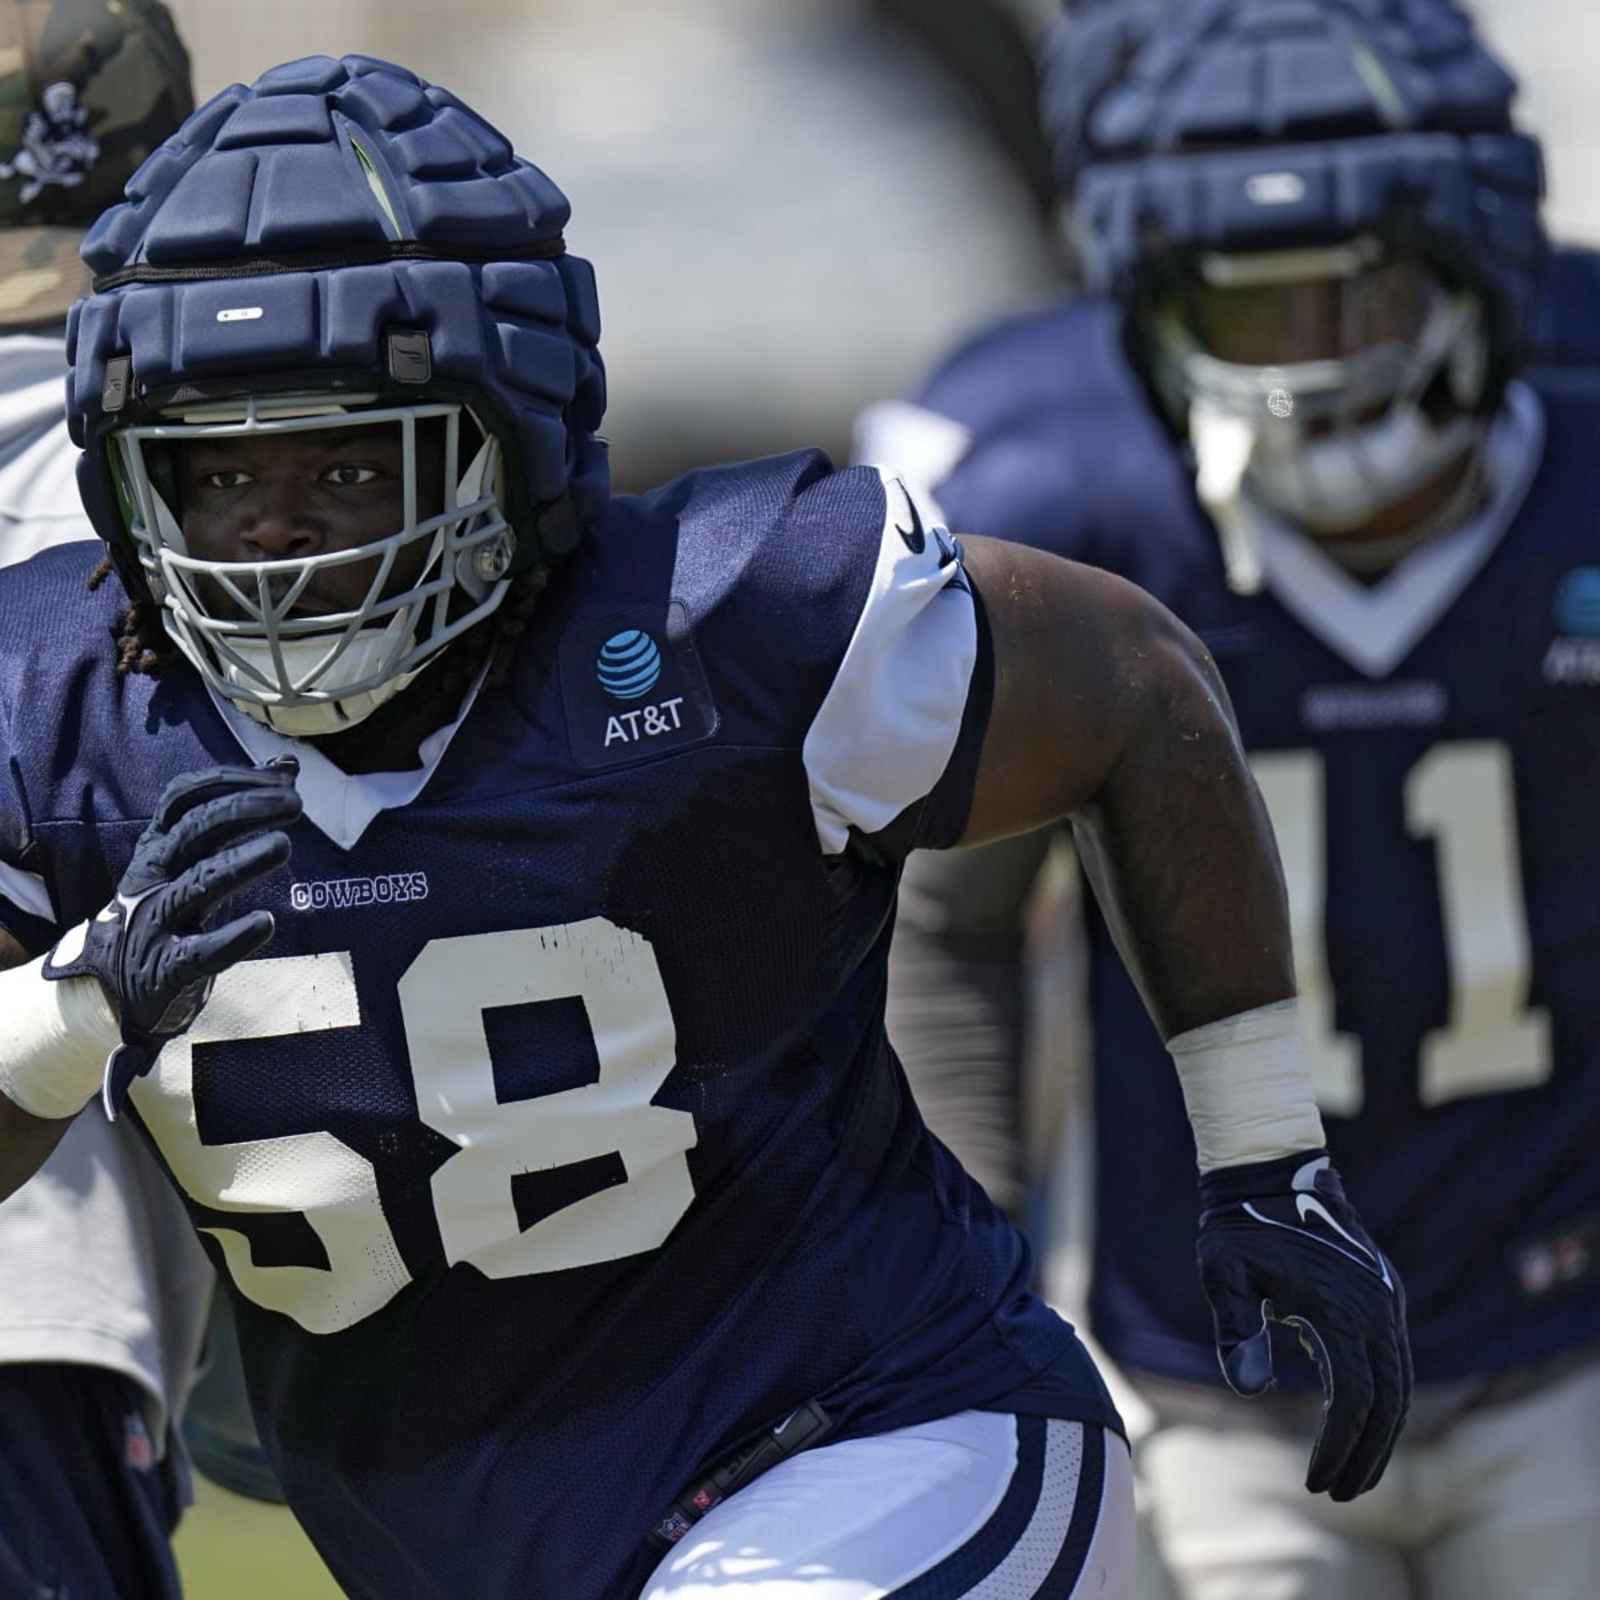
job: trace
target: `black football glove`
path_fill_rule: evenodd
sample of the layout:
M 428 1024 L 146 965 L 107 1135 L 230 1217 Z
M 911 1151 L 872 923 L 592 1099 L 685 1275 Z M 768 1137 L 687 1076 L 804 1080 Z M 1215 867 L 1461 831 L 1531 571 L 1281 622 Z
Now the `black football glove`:
M 148 1071 L 163 1045 L 192 1024 L 208 998 L 214 977 L 268 942 L 275 928 L 272 914 L 262 908 L 215 926 L 214 917 L 226 900 L 285 865 L 290 855 L 289 839 L 281 830 L 299 818 L 303 806 L 294 785 L 299 763 L 285 756 L 263 768 L 219 767 L 180 776 L 168 784 L 119 884 L 114 900 L 88 924 L 71 932 L 53 949 L 42 970 L 46 979 L 91 976 L 99 981 L 120 1021 L 122 1042 L 108 1057 L 103 1095 L 108 1114 L 114 1117 L 133 1078 Z
M 1213 1310 L 1219 1359 L 1229 1386 L 1242 1395 L 1257 1395 L 1274 1384 L 1268 1323 L 1274 1320 L 1292 1327 L 1317 1368 L 1323 1391 L 1323 1422 L 1311 1453 L 1306 1485 L 1311 1492 L 1327 1491 L 1335 1501 L 1351 1500 L 1376 1484 L 1386 1466 L 1409 1406 L 1412 1383 L 1403 1287 L 1391 1263 L 1367 1235 L 1324 1151 L 1310 1151 L 1278 1159 L 1217 1170 L 1202 1176 L 1198 1258 L 1202 1283 Z

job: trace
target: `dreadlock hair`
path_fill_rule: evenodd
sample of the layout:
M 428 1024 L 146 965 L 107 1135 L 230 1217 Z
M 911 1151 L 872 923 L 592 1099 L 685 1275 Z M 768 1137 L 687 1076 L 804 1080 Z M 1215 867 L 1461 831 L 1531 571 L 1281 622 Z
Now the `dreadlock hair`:
M 163 627 L 158 606 L 147 599 L 129 601 L 122 614 L 120 631 L 114 640 L 117 657 L 116 670 L 119 677 L 132 674 L 156 677 L 178 657 L 178 651 Z M 110 555 L 103 556 L 88 577 L 89 592 L 96 592 L 114 572 Z
M 506 682 L 520 641 L 532 617 L 539 595 L 549 582 L 550 568 L 538 565 L 513 578 L 504 599 L 495 611 L 440 654 L 435 669 L 425 676 L 439 699 L 462 700 L 487 660 L 486 686 L 495 687 Z M 137 675 L 157 677 L 183 658 L 162 623 L 161 607 L 147 599 L 130 601 L 122 614 L 121 629 L 115 640 L 118 676 Z M 93 592 L 115 573 L 109 554 L 101 559 L 89 576 L 88 589 Z

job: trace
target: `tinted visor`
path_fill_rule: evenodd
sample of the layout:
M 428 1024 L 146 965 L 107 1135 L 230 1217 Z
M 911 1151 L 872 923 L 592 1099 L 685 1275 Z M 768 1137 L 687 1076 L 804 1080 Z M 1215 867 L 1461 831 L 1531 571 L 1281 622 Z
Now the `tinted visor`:
M 1315 272 L 1315 258 L 1281 256 L 1210 258 L 1203 264 L 1203 278 L 1180 291 L 1180 315 L 1203 350 L 1221 360 L 1242 366 L 1269 367 L 1345 359 L 1384 344 L 1415 344 L 1441 287 L 1435 277 L 1421 265 L 1408 259 L 1389 259 L 1358 266 L 1352 271 L 1288 276 L 1297 262 Z M 1275 279 L 1271 275 L 1278 263 L 1285 276 Z

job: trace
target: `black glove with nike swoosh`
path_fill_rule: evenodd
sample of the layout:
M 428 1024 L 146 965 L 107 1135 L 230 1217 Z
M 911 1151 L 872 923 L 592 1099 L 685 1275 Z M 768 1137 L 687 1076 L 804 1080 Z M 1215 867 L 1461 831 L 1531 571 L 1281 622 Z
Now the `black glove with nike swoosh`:
M 1323 1423 L 1312 1450 L 1306 1485 L 1311 1492 L 1327 1491 L 1335 1501 L 1351 1500 L 1376 1484 L 1386 1466 L 1409 1406 L 1412 1382 L 1403 1288 L 1391 1263 L 1366 1233 L 1325 1151 L 1309 1151 L 1273 1160 L 1223 1168 L 1202 1175 L 1198 1258 L 1202 1283 L 1213 1310 L 1218 1353 L 1228 1384 L 1241 1395 L 1257 1395 L 1274 1385 L 1268 1324 L 1275 1321 L 1292 1327 L 1319 1372 L 1324 1398 Z
M 291 850 L 284 828 L 300 817 L 302 806 L 294 785 L 299 763 L 284 756 L 262 768 L 218 767 L 183 775 L 167 785 L 109 905 L 90 922 L 68 932 L 46 960 L 42 975 L 52 980 L 89 975 L 98 980 L 119 1019 L 123 1042 L 108 1057 L 103 1094 L 107 1112 L 114 1116 L 133 1078 L 148 1071 L 165 1043 L 191 1026 L 209 995 L 214 977 L 268 942 L 275 928 L 271 913 L 261 908 L 217 925 L 215 916 L 226 900 L 285 865 Z

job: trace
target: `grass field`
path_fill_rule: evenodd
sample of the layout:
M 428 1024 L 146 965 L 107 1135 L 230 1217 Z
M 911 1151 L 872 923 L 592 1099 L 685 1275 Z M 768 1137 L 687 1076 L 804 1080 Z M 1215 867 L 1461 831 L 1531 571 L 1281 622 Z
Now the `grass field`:
M 235 1495 L 197 1476 L 196 1503 L 187 1510 L 174 1541 L 187 1600 L 339 1600 L 340 1591 L 286 1509 Z

